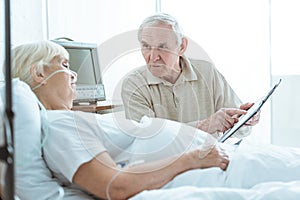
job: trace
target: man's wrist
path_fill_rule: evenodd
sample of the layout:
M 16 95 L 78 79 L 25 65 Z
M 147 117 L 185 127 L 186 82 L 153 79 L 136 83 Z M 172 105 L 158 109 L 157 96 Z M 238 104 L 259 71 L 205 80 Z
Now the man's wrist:
M 209 132 L 208 127 L 209 127 L 209 123 L 207 123 L 207 119 L 203 119 L 205 120 L 198 121 L 197 126 L 196 127 L 201 130 L 205 132 Z

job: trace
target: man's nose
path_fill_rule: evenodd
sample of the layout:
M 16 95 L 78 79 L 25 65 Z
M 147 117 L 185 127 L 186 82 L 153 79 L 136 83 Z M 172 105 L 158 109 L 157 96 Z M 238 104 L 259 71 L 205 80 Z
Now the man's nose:
M 154 48 L 152 47 L 149 53 L 150 53 L 150 60 L 155 62 L 156 61 L 160 59 L 160 57 L 159 52 L 157 48 Z

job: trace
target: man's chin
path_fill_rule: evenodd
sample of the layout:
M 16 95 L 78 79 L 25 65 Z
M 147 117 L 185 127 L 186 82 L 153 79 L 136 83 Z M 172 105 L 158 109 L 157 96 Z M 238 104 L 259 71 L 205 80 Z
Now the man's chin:
M 153 76 L 159 78 L 160 78 L 161 74 L 160 72 L 156 71 L 150 71 Z

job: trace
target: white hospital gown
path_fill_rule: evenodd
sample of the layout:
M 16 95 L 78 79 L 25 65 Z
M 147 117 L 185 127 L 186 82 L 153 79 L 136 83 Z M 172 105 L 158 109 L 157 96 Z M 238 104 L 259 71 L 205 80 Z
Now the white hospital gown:
M 72 185 L 72 179 L 79 166 L 89 161 L 102 152 L 107 151 L 115 162 L 121 164 L 122 166 L 130 164 L 148 162 L 168 157 L 174 155 L 180 156 L 184 152 L 194 148 L 200 147 L 207 137 L 206 133 L 183 124 L 173 121 L 155 118 L 144 118 L 140 123 L 122 118 L 115 117 L 114 115 L 103 115 L 88 113 L 78 111 L 48 110 L 47 115 L 48 119 L 43 122 L 48 124 L 48 130 L 44 136 L 45 144 L 43 148 L 46 161 L 49 167 L 62 184 L 67 185 Z

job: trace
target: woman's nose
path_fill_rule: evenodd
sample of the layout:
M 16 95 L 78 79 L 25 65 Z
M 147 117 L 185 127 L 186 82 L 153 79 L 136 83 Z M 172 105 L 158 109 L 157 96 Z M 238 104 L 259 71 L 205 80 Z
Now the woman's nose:
M 77 73 L 74 71 L 70 70 L 71 74 L 72 83 L 73 82 L 77 82 Z

